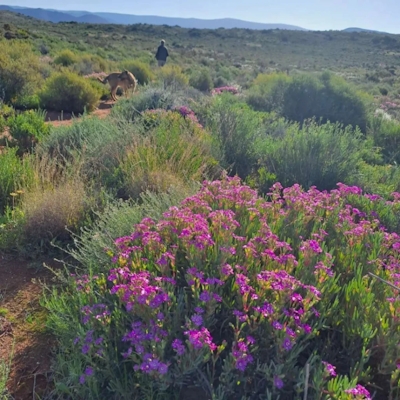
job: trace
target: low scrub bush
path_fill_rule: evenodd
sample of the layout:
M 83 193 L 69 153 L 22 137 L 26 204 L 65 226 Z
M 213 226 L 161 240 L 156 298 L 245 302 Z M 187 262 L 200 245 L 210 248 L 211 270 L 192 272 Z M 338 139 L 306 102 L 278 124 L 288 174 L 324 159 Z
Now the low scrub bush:
M 180 67 L 176 65 L 167 65 L 158 70 L 157 75 L 158 80 L 162 83 L 164 89 L 178 90 L 186 87 L 189 83 L 189 78 L 185 75 Z
M 385 164 L 387 165 L 372 165 L 363 161 L 357 174 L 350 182 L 362 188 L 366 193 L 372 193 L 388 198 L 389 198 L 392 192 L 400 192 L 400 167 L 397 165 Z
M 314 186 L 321 190 L 334 188 L 337 182 L 346 182 L 354 177 L 362 160 L 362 150 L 367 145 L 360 131 L 349 126 L 344 128 L 338 123 L 329 123 L 321 125 L 309 120 L 300 128 L 298 124 L 289 125 L 278 135 L 269 135 L 257 143 L 259 164 L 262 168 L 259 172 L 264 191 L 276 180 L 287 186 L 297 183 L 306 188 Z
M 369 271 L 394 284 L 398 284 L 399 235 L 381 230 L 379 216 L 366 211 L 377 199 L 362 194 L 359 188 L 342 185 L 330 192 L 304 191 L 297 185 L 285 189 L 278 183 L 271 189 L 269 202 L 235 179 L 204 183 L 201 191 L 165 213 L 159 222 L 145 217 L 128 235 L 118 238 L 107 251 L 110 258 L 109 267 L 95 273 L 89 268 L 74 276 L 66 277 L 67 287 L 47 294 L 44 303 L 49 311 L 49 327 L 59 340 L 60 345 L 55 366 L 55 391 L 64 396 L 129 399 L 133 393 L 143 400 L 187 398 L 189 390 L 195 398 L 231 399 L 258 398 L 290 400 L 294 398 L 359 400 L 375 398 L 396 399 L 399 395 L 398 345 L 400 338 L 400 327 L 396 311 L 400 304 L 393 288 L 368 276 Z M 390 204 L 398 208 L 400 194 Z M 355 201 L 360 203 L 359 209 L 350 205 Z
M 121 99 L 113 108 L 111 114 L 113 116 L 118 120 L 123 119 L 127 121 L 131 121 L 138 117 L 144 111 L 158 109 L 171 109 L 182 106 L 186 106 L 191 101 L 200 99 L 202 95 L 200 92 L 194 89 L 186 88 L 178 90 L 164 89 L 160 87 L 149 87 L 128 99 Z
M 64 50 L 63 50 L 54 58 L 53 63 L 57 65 L 62 65 L 60 66 L 68 67 L 78 62 L 79 58 L 79 56 L 71 50 L 70 49 L 66 49 Z
M 284 95 L 291 80 L 291 78 L 285 74 L 281 73 L 275 73 L 271 74 L 259 74 L 252 84 L 247 94 L 246 101 L 252 108 L 258 111 L 265 111 L 269 112 L 274 111 L 280 113 L 282 113 L 284 99 Z
M 210 92 L 213 88 L 213 83 L 211 75 L 209 69 L 204 68 L 198 71 L 194 71 L 196 72 L 190 77 L 189 84 L 196 89 L 197 89 L 203 92 Z
M 81 174 L 85 176 L 88 181 L 94 181 L 100 187 L 104 187 L 115 193 L 120 189 L 120 182 L 118 171 L 119 160 L 125 152 L 125 148 L 132 143 L 133 139 L 136 135 L 135 127 L 122 121 L 116 122 L 109 119 L 102 120 L 97 118 L 86 117 L 75 121 L 69 126 L 64 126 L 53 128 L 51 133 L 37 148 L 36 152 L 42 157 L 46 156 L 57 161 L 58 165 L 71 166 L 67 168 L 79 168 Z
M 76 177 L 74 180 L 61 182 L 55 187 L 36 187 L 24 193 L 21 203 L 21 207 L 24 217 L 24 235 L 27 248 L 33 248 L 37 246 L 44 248 L 48 246 L 49 242 L 53 240 L 64 241 L 70 238 L 70 231 L 76 232 L 83 223 L 90 206 L 87 195 L 87 190 L 83 181 Z
M 237 174 L 244 179 L 252 170 L 257 161 L 254 144 L 263 135 L 263 114 L 251 110 L 247 105 L 242 103 L 238 100 L 230 93 L 224 93 L 216 97 L 199 111 L 200 115 L 200 121 L 211 131 L 217 142 L 221 156 L 221 162 L 223 167 L 229 169 L 233 174 Z
M 183 187 L 192 181 L 201 181 L 213 170 L 217 163 L 213 157 L 212 142 L 211 137 L 192 119 L 183 117 L 178 111 L 167 112 L 162 109 L 159 113 L 150 111 L 144 113 L 145 124 L 151 129 L 144 135 L 138 136 L 128 148 L 120 164 L 126 195 L 132 198 L 138 198 L 141 192 L 148 190 L 158 193 L 167 191 L 169 187 Z
M 131 72 L 135 77 L 138 81 L 138 83 L 142 85 L 146 85 L 150 83 L 154 78 L 154 75 L 152 71 L 148 65 L 143 62 L 135 60 L 127 60 L 129 61 L 124 61 L 121 65 L 124 70 L 127 70 Z
M 380 148 L 387 163 L 394 163 L 400 164 L 400 123 L 396 120 L 386 119 L 385 117 L 378 115 L 370 118 L 368 126 L 368 135 L 372 137 L 374 144 Z
M 109 70 L 110 63 L 100 57 L 96 55 L 88 54 L 84 54 L 79 57 L 75 63 L 73 70 L 81 75 L 89 75 L 93 73 L 98 73 Z
M 50 130 L 50 126 L 45 123 L 45 117 L 46 113 L 42 111 L 36 111 L 30 110 L 23 113 L 18 114 L 8 119 L 7 123 L 9 127 L 9 132 L 13 139 L 12 143 L 18 146 L 19 151 L 23 153 L 32 149 L 36 144 L 49 135 Z
M 46 109 L 49 110 L 61 111 L 75 113 L 83 113 L 85 110 L 89 112 L 95 109 L 100 98 L 100 94 L 86 79 L 68 71 L 65 71 L 56 73 L 49 78 L 40 94 L 41 105 Z
M 38 89 L 42 83 L 42 79 L 40 71 L 40 66 L 39 57 L 34 54 L 30 46 L 24 43 L 14 41 L 12 45 L 5 41 L 0 41 L 0 98 L 7 103 L 16 103 L 21 97 L 33 95 Z

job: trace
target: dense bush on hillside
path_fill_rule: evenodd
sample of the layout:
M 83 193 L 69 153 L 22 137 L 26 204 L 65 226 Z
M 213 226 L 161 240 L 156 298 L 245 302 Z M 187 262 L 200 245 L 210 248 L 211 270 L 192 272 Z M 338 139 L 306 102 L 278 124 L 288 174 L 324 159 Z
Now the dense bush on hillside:
M 365 133 L 368 116 L 368 98 L 357 91 L 343 79 L 328 73 L 324 73 L 318 77 L 303 74 L 289 77 L 283 75 L 259 76 L 255 81 L 249 94 L 248 101 L 256 110 L 275 111 L 292 121 L 302 122 L 307 119 L 315 117 L 317 120 L 335 122 L 339 122 L 345 125 L 359 126 L 361 130 Z
M 213 87 L 213 83 L 209 69 L 207 69 L 203 68 L 203 69 L 194 72 L 189 81 L 190 85 L 199 90 L 203 92 L 210 92 Z
M 34 93 L 39 87 L 42 81 L 39 59 L 33 52 L 31 48 L 28 44 L 16 42 L 11 46 L 10 44 L 0 40 L 0 97 L 4 102 L 15 103 L 23 96 L 30 95 Z
M 12 144 L 18 146 L 19 150 L 22 154 L 27 151 L 31 151 L 34 146 L 49 134 L 50 130 L 50 126 L 45 124 L 45 112 L 29 110 L 29 111 L 10 117 L 7 121 L 9 127 L 9 131 L 13 139 Z
M 59 65 L 66 67 L 68 67 L 76 63 L 79 59 L 78 55 L 69 49 L 66 49 L 62 51 L 53 59 L 54 64 Z
M 88 80 L 73 73 L 68 71 L 64 71 L 59 73 L 56 73 L 47 80 L 43 89 L 40 93 L 40 97 L 41 103 L 45 109 L 76 113 L 82 113 L 85 111 L 91 111 L 96 107 L 100 97 L 100 93 L 88 82 Z

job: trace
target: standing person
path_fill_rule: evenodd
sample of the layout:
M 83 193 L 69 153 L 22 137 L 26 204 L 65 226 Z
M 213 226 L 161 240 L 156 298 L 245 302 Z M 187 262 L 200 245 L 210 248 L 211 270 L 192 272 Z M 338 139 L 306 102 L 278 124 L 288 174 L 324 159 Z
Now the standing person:
M 165 65 L 167 58 L 169 55 L 167 48 L 165 46 L 165 41 L 161 39 L 161 43 L 157 50 L 155 57 L 156 58 L 158 62 L 158 66 L 162 67 Z

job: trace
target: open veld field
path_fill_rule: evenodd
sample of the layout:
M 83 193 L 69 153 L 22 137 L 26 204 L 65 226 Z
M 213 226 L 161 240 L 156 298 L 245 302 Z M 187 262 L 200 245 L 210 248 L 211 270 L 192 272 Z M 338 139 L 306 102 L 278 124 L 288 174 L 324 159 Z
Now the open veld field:
M 305 400 L 400 399 L 400 36 L 377 33 L 182 29 L 178 27 L 140 25 L 125 26 L 43 22 L 7 12 L 0 12 L 0 297 L 0 399 L 192 400 Z M 108 85 L 98 82 L 112 72 L 130 71 L 137 79 L 137 89 L 118 93 L 117 102 L 111 99 Z M 154 55 L 160 39 L 164 39 L 171 55 L 163 69 L 156 66 Z

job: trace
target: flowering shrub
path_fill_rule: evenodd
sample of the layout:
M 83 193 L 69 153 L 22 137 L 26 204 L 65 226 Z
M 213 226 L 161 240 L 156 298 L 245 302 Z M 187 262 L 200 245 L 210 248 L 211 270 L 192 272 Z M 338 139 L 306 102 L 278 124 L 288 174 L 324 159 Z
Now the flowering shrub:
M 198 120 L 196 115 L 191 109 L 186 106 L 180 106 L 182 107 L 177 107 L 173 109 L 181 114 L 180 115 L 186 119 L 188 119 L 193 122 L 196 126 L 201 127 L 202 127 Z
M 235 95 L 239 93 L 239 91 L 237 87 L 235 86 L 226 86 L 222 87 L 214 88 L 211 92 L 212 95 L 216 95 L 227 92 Z
M 196 132 L 200 132 L 199 128 L 203 128 L 199 122 L 194 112 L 189 108 L 185 106 L 181 106 L 168 111 L 163 109 L 153 109 L 142 112 L 142 116 L 146 127 L 150 128 L 161 124 L 165 124 L 169 125 L 175 123 L 179 121 L 184 123 L 185 127 L 189 127 Z
M 73 277 L 72 299 L 60 300 L 53 312 L 69 317 L 64 311 L 66 303 L 80 313 L 80 321 L 73 321 L 80 334 L 74 338 L 70 331 L 68 352 L 73 351 L 79 360 L 67 375 L 69 381 L 76 379 L 72 390 L 80 396 L 111 391 L 115 398 L 124 398 L 132 389 L 140 399 L 172 399 L 178 388 L 193 385 L 201 386 L 212 399 L 266 398 L 301 399 L 306 391 L 311 399 L 370 399 L 378 381 L 385 384 L 379 392 L 385 398 L 396 399 L 399 394 L 399 358 L 400 324 L 398 319 L 400 299 L 391 287 L 375 280 L 367 274 L 371 271 L 395 285 L 400 285 L 399 263 L 400 235 L 385 230 L 380 220 L 384 207 L 400 207 L 400 194 L 394 192 L 392 201 L 386 202 L 378 196 L 362 195 L 360 188 L 338 184 L 338 189 L 322 192 L 312 188 L 306 192 L 297 185 L 284 189 L 277 183 L 271 188 L 268 201 L 258 197 L 256 192 L 241 184 L 238 178 L 205 183 L 199 193 L 183 201 L 179 207 L 171 207 L 159 223 L 147 217 L 134 227 L 132 234 L 115 240 L 115 249 L 108 249 L 112 264 L 110 269 L 95 276 Z

